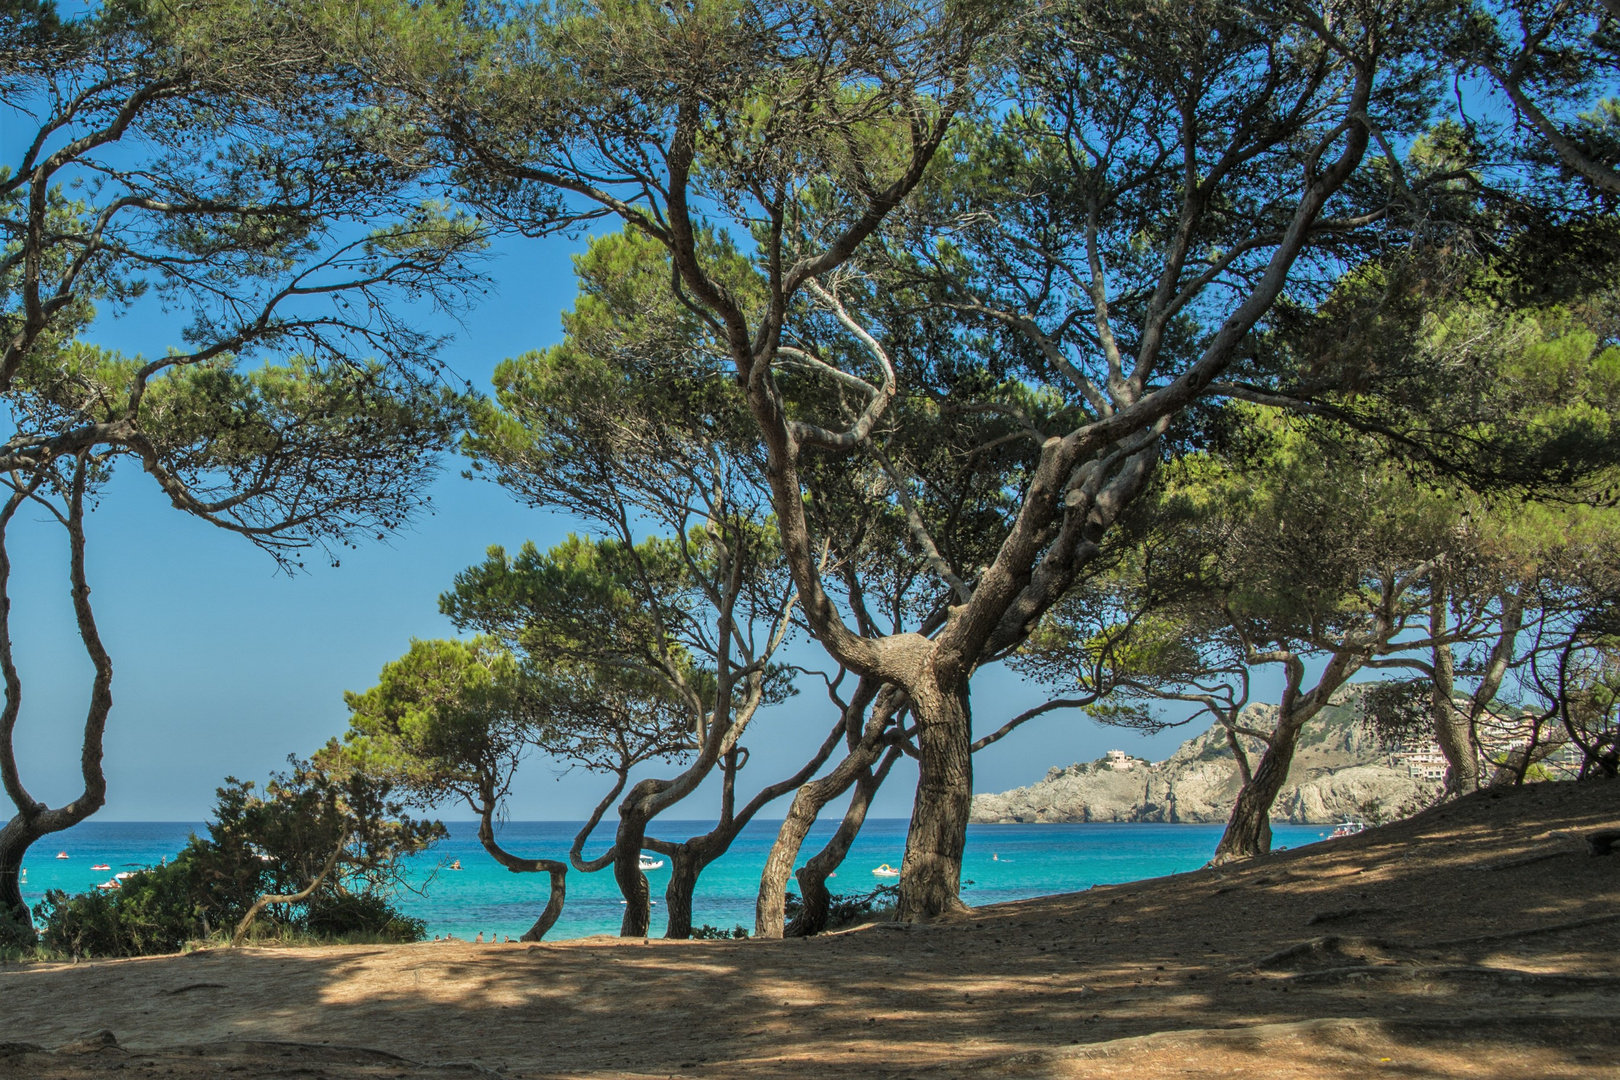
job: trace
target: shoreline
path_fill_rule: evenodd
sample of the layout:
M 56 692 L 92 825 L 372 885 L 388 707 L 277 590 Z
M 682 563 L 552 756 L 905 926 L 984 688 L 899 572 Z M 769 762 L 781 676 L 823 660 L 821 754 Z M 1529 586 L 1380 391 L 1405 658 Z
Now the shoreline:
M 877 924 L 806 940 L 672 942 L 609 938 L 526 945 L 433 944 L 242 950 L 0 971 L 0 1042 L 35 1044 L 0 1055 L 0 1078 L 93 1080 L 122 1065 L 182 1080 L 319 1071 L 331 1080 L 449 1080 L 472 1069 L 514 1077 L 687 1078 L 694 1080 L 893 1080 L 927 1078 L 1201 1080 L 1238 1074 L 1258 1080 L 1357 1080 L 1380 1073 L 1493 1080 L 1620 1080 L 1620 978 L 1612 971 L 1620 937 L 1620 863 L 1587 855 L 1581 835 L 1620 822 L 1620 783 L 1593 781 L 1482 793 L 1360 835 L 1210 870 L 988 906 L 930 925 Z M 85 1045 L 83 1035 L 103 1029 L 117 1044 Z

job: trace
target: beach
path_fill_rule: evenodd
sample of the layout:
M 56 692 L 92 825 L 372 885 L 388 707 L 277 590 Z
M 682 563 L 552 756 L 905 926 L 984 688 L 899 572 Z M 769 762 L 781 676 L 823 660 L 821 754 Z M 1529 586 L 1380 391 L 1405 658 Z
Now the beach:
M 879 924 L 807 940 L 694 942 L 599 938 L 523 946 L 444 942 L 402 946 L 213 950 L 190 955 L 0 969 L 0 1077 L 36 1080 L 88 1080 L 125 1069 L 189 1080 L 222 1075 L 358 1077 L 707 1078 L 1091 1077 L 1358 1080 L 1370 1076 L 1544 1080 L 1607 1080 L 1620 1076 L 1620 984 L 1612 960 L 1620 949 L 1620 855 L 1589 856 L 1582 835 L 1620 822 L 1620 786 L 1594 781 L 1482 793 L 1397 824 L 1224 868 L 986 907 L 931 925 Z

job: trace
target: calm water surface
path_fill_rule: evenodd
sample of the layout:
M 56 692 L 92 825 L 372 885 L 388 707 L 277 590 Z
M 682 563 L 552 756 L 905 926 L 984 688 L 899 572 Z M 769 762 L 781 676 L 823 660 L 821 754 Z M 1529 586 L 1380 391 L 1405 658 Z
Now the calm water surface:
M 979 905 L 1190 871 L 1207 862 L 1222 832 L 1220 825 L 1079 824 L 970 826 L 964 868 L 964 901 Z M 411 879 L 420 892 L 403 894 L 399 906 L 428 923 L 428 936 L 450 934 L 468 939 L 480 931 L 516 938 L 533 923 L 547 898 L 547 874 L 513 874 L 494 863 L 478 844 L 474 822 L 447 822 L 451 837 L 413 863 Z M 153 864 L 178 852 L 198 823 L 91 822 L 41 841 L 30 850 L 24 895 L 33 905 L 48 889 L 87 890 L 117 871 Z M 727 855 L 708 867 L 700 879 L 694 902 L 694 923 L 751 927 L 758 878 L 779 823 L 755 821 L 738 838 Z M 569 873 L 566 911 L 548 938 L 558 939 L 617 932 L 623 910 L 609 870 L 594 874 Z M 904 819 L 870 819 L 837 876 L 829 883 L 835 893 L 862 893 L 891 880 L 872 876 L 872 869 L 884 863 L 900 866 L 907 823 Z M 567 822 L 508 822 L 501 833 L 502 845 L 519 856 L 564 858 L 578 824 Z M 1296 847 L 1320 839 L 1328 827 L 1274 825 L 1274 844 Z M 653 933 L 662 933 L 662 893 L 670 873 L 667 865 L 648 874 L 655 899 Z M 681 839 L 707 828 L 703 823 L 665 822 L 659 835 Z M 816 853 L 837 824 L 819 823 L 802 853 L 802 859 Z M 604 849 L 605 843 L 587 848 L 587 857 Z M 91 870 L 94 864 L 109 864 L 110 871 Z M 447 869 L 457 859 L 463 870 Z

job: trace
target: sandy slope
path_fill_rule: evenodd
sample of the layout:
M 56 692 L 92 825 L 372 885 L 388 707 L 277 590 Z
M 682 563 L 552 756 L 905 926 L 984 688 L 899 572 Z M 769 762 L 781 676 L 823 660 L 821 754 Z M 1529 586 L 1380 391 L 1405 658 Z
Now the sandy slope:
M 448 944 L 215 952 L 144 960 L 0 969 L 0 1077 L 353 1077 L 926 1077 L 1503 1077 L 1620 1078 L 1620 855 L 1589 857 L 1579 835 L 1620 823 L 1620 784 L 1591 782 L 1477 796 L 1393 827 L 1225 869 L 981 909 L 948 925 L 876 926 L 806 941 L 681 943 L 600 940 L 530 946 Z M 117 1040 L 74 1042 L 101 1028 Z

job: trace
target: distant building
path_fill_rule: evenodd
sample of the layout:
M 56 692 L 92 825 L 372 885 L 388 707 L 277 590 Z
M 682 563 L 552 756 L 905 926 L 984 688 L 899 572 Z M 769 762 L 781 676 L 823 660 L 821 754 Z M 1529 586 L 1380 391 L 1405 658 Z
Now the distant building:
M 1105 761 L 1111 768 L 1120 771 L 1128 771 L 1134 766 L 1135 762 L 1124 750 L 1112 749 L 1105 754 Z
M 1443 781 L 1447 770 L 1447 761 L 1434 739 L 1401 747 L 1390 755 L 1391 767 L 1405 769 L 1410 777 L 1428 782 Z

